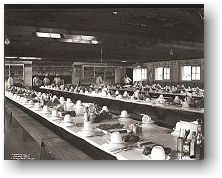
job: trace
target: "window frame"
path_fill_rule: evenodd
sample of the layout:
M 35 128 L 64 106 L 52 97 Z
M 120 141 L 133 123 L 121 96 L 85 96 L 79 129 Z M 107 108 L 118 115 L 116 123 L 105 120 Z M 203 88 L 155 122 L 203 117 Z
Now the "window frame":
M 133 71 L 133 82 L 146 81 L 148 78 L 147 72 L 147 68 L 134 68 Z M 139 70 L 137 69 L 141 70 L 140 76 L 140 80 L 135 80 L 134 74 L 134 70 Z M 143 75 L 141 74 L 145 74 L 145 78 L 143 80 Z M 141 71 L 145 70 L 145 72 L 144 73 Z
M 182 65 L 181 68 L 181 81 L 189 81 L 187 82 L 196 81 L 201 81 L 201 65 Z M 190 74 L 191 76 L 191 80 L 183 80 L 183 67 L 185 67 L 186 66 L 190 66 L 191 68 Z M 193 73 L 192 74 L 193 67 L 199 67 L 200 69 L 199 76 L 200 74 L 200 79 L 193 79 L 192 75 Z M 199 73 L 194 73 L 197 74 Z
M 163 67 L 155 67 L 154 70 L 154 77 L 155 81 L 170 81 L 171 75 L 171 67 L 169 66 L 165 66 Z M 162 79 L 156 79 L 156 69 L 158 68 L 162 68 Z M 167 79 L 165 78 L 165 74 L 164 69 L 169 69 L 169 79 Z

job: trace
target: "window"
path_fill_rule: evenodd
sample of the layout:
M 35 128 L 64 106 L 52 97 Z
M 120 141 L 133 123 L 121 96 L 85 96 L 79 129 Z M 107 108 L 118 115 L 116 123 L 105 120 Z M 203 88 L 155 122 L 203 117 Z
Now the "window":
M 147 69 L 145 68 L 135 68 L 133 71 L 133 81 L 142 81 L 147 79 Z
M 170 68 L 168 67 L 159 67 L 155 68 L 155 80 L 170 80 Z
M 170 68 L 169 67 L 167 68 L 163 68 L 164 70 L 164 76 L 163 74 L 164 80 L 170 80 Z
M 187 81 L 196 80 L 200 80 L 200 66 L 183 66 L 182 69 L 182 80 L 186 81 L 187 79 Z
M 192 69 L 192 80 L 200 80 L 200 67 L 198 66 L 193 66 Z

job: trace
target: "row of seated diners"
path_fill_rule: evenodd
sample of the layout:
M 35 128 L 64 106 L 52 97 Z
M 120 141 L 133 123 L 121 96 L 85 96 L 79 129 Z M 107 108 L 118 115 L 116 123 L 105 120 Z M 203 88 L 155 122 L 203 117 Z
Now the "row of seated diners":
M 137 121 L 132 120 L 126 110 L 123 110 L 118 120 L 110 113 L 107 106 L 103 106 L 102 109 L 98 106 L 92 103 L 86 103 L 82 105 L 80 100 L 78 100 L 75 105 L 69 97 L 65 102 L 64 96 L 59 98 L 55 95 L 53 97 L 51 93 L 43 93 L 34 91 L 27 88 L 12 87 L 7 91 L 6 95 L 21 106 L 21 102 L 26 109 L 38 114 L 46 120 L 48 120 L 54 124 L 64 129 L 68 132 L 76 136 L 83 136 L 86 141 L 96 147 L 114 156 L 118 159 L 169 159 L 171 154 L 171 159 L 177 159 L 175 154 L 176 146 L 176 138 L 170 134 L 171 130 L 162 127 L 158 127 L 151 118 L 149 115 L 143 115 L 141 124 Z M 101 124 L 97 125 L 99 129 L 111 131 L 111 135 L 100 137 L 102 133 L 97 132 L 100 139 L 92 137 L 90 136 L 97 136 L 96 131 L 92 131 L 92 124 L 97 122 L 101 122 Z M 123 138 L 127 142 L 133 143 L 137 142 L 137 147 L 140 150 L 130 149 L 132 146 L 127 147 L 122 143 Z M 148 147 L 142 147 L 143 141 L 144 139 L 150 142 L 143 142 L 153 145 L 152 150 Z M 137 134 L 135 135 L 131 135 L 127 134 L 122 138 L 120 133 L 121 131 Z M 51 119 L 46 114 L 50 114 L 52 117 L 57 118 L 59 112 L 61 119 Z M 71 117 L 75 117 L 76 122 L 79 118 L 79 122 L 73 123 Z M 165 146 L 159 146 L 154 143 L 161 144 Z M 151 130 L 156 130 L 154 135 Z M 108 139 L 110 144 L 106 145 Z M 82 114 L 85 117 L 81 118 Z M 149 138 L 152 134 L 152 139 Z M 96 154 L 98 150 L 93 153 Z M 56 88 L 55 91 L 59 91 Z M 133 152 L 130 155 L 129 152 Z M 176 136 L 178 136 L 177 132 Z
M 141 114 L 146 114 L 152 116 L 153 119 L 160 124 L 166 127 L 173 128 L 176 122 L 180 120 L 191 121 L 195 121 L 198 117 L 203 119 L 204 113 L 204 90 L 198 88 L 185 88 L 184 86 L 170 87 L 172 89 L 178 88 L 173 93 L 170 91 L 166 92 L 166 88 L 170 88 L 168 86 L 160 88 L 160 86 L 156 85 L 148 87 L 131 89 L 128 88 L 124 89 L 119 86 L 114 87 L 110 88 L 109 86 L 102 86 L 98 87 L 94 86 L 83 86 L 75 87 L 72 85 L 65 85 L 57 86 L 51 85 L 49 86 L 42 86 L 39 91 L 52 93 L 61 96 L 66 96 L 75 100 L 81 99 L 84 102 L 94 102 L 101 106 L 105 105 L 109 106 L 110 111 L 116 114 L 120 114 L 120 110 L 127 110 L 131 114 L 133 118 L 137 120 L 141 120 Z
M 125 92 L 126 91 L 130 95 L 133 97 L 143 99 L 143 97 L 156 97 L 160 94 L 162 94 L 165 96 L 178 96 L 181 98 L 192 95 L 192 97 L 196 98 L 203 98 L 204 96 L 204 90 L 199 88 L 200 87 L 191 88 L 189 85 L 187 88 L 183 85 L 171 86 L 167 85 L 163 87 L 159 84 L 148 85 L 144 86 L 134 85 L 118 85 L 120 84 L 114 85 L 102 85 L 104 84 L 98 85 L 92 85 L 87 84 L 80 86 L 75 86 L 71 84 L 59 85 L 52 84 L 45 87 L 72 92 L 88 93 L 87 92 L 91 93 L 92 91 L 99 92 L 106 91 L 107 96 L 108 95 L 115 95 L 117 94 L 113 92 L 115 91 L 119 91 L 118 95 L 121 94 L 123 98 L 127 96 Z M 135 92 L 136 92 L 140 95 L 139 96 L 135 96 Z M 146 96 L 148 94 L 151 96 Z

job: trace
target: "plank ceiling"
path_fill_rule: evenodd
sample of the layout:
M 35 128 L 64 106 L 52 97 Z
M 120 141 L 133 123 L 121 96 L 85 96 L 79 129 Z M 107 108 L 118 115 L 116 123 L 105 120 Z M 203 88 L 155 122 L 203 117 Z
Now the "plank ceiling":
M 132 63 L 141 62 L 158 61 L 180 59 L 203 58 L 204 54 L 204 34 L 203 5 L 139 5 L 111 5 L 109 6 L 99 5 L 36 5 L 5 5 L 5 35 L 10 39 L 10 44 L 5 46 L 5 56 L 31 56 L 40 57 L 44 60 L 51 61 L 69 61 L 100 62 L 101 60 L 107 62 L 116 62 L 127 61 Z M 92 35 L 96 37 L 100 44 L 78 44 L 61 42 L 55 39 L 41 38 L 36 37 L 35 31 L 52 32 L 63 34 L 80 35 Z M 172 47 L 174 55 L 169 55 Z

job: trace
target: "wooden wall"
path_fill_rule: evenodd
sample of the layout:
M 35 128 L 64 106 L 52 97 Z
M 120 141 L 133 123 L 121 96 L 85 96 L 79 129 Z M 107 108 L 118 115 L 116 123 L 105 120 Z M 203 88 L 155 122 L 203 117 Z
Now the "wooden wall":
M 167 85 L 165 84 L 172 85 L 183 84 L 187 86 L 204 88 L 204 59 L 191 59 L 187 60 L 182 60 L 166 61 L 156 62 L 144 63 L 143 66 L 147 67 L 147 81 L 143 82 L 143 84 L 148 84 L 159 83 L 162 85 Z M 24 64 L 24 86 L 32 86 L 32 78 L 36 73 L 40 73 L 40 75 L 44 75 L 45 73 L 49 74 L 50 79 L 54 78 L 55 74 L 59 74 L 64 76 L 65 82 L 66 84 L 71 83 L 75 85 L 78 83 L 82 84 L 87 83 L 95 83 L 95 80 L 89 81 L 85 81 L 84 76 L 84 65 L 91 66 L 104 66 L 104 64 L 98 63 L 87 63 L 73 62 L 75 63 L 67 62 L 57 62 L 57 63 L 38 61 L 34 62 L 28 61 L 7 61 L 6 59 L 5 64 Z M 200 81 L 181 81 L 181 67 L 184 65 L 199 65 L 201 68 L 201 76 Z M 123 78 L 126 73 L 126 68 L 132 68 L 132 66 L 121 66 L 118 64 L 107 64 L 106 68 L 107 67 L 113 67 L 114 71 L 113 77 L 105 82 L 115 84 L 123 82 Z M 168 81 L 155 81 L 155 67 L 171 67 L 170 75 L 171 79 Z
M 13 61 L 5 60 L 5 64 L 24 64 L 24 81 L 23 85 L 26 86 L 32 86 L 32 61 Z
M 96 73 L 96 69 L 93 73 L 93 69 L 91 73 L 87 73 L 88 76 L 94 75 L 95 76 L 91 78 L 93 79 L 90 79 L 86 77 L 84 77 L 84 73 L 85 67 L 94 67 L 98 69 L 100 67 L 101 67 L 101 71 L 104 70 L 108 69 L 106 68 L 113 69 L 113 74 L 109 73 L 109 79 L 106 75 L 105 80 L 103 77 L 104 82 L 108 84 L 114 84 L 121 83 L 123 79 L 124 74 L 125 76 L 127 66 L 121 66 L 118 64 L 114 64 L 112 63 L 104 65 L 105 64 L 97 63 L 86 63 L 74 62 L 73 64 L 72 83 L 75 85 L 79 83 L 82 84 L 91 84 L 95 83 Z
M 73 70 L 72 67 L 72 63 L 70 62 L 53 62 L 35 61 L 37 62 L 33 62 L 32 69 L 32 78 L 37 72 L 42 80 L 43 79 L 45 74 L 48 74 L 51 81 L 53 80 L 56 74 L 58 74 L 62 76 L 64 78 L 64 82 L 65 84 L 72 83 L 72 74 Z
M 204 88 L 204 59 L 191 59 L 187 60 L 180 60 L 168 61 L 156 62 L 146 63 L 143 65 L 147 67 L 147 75 L 148 79 L 146 83 L 149 84 L 155 83 L 159 83 L 163 85 L 167 85 L 165 84 L 172 85 L 183 84 L 186 86 L 196 87 L 197 86 L 203 88 Z M 196 65 L 200 66 L 201 72 L 201 74 L 200 81 L 182 81 L 181 78 L 181 69 L 183 65 Z M 155 81 L 155 67 L 170 67 L 170 80 L 168 81 Z

